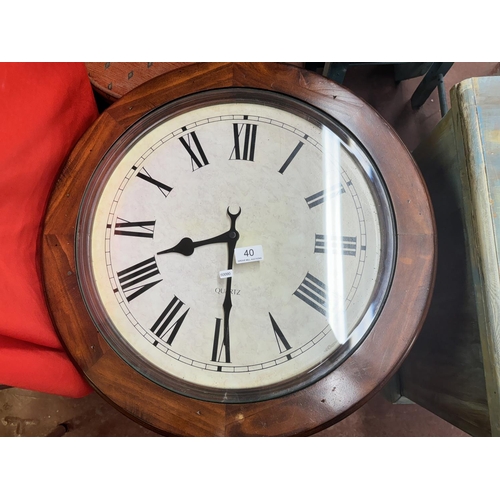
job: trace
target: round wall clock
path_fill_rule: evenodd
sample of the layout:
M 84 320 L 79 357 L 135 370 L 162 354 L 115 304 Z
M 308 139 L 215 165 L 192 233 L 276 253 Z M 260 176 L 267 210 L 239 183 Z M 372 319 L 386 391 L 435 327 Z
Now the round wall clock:
M 276 64 L 197 64 L 163 75 L 134 90 L 104 112 L 78 144 L 62 172 L 48 207 L 43 242 L 43 267 L 46 292 L 55 325 L 70 355 L 96 390 L 132 418 L 160 432 L 179 435 L 291 435 L 315 433 L 349 414 L 383 386 L 399 366 L 419 331 L 429 303 L 434 276 L 435 239 L 433 217 L 427 191 L 411 157 L 392 130 L 375 111 L 337 84 L 295 67 Z

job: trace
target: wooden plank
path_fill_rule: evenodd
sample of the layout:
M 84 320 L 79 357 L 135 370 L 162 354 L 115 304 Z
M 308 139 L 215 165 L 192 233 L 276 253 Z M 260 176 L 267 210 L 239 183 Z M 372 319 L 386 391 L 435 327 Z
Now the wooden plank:
M 500 206 L 500 79 L 495 77 L 469 79 L 459 84 L 452 94 L 452 106 L 456 109 L 455 114 L 457 133 L 457 144 L 462 143 L 461 177 L 464 195 L 465 220 L 472 266 L 474 291 L 477 302 L 478 318 L 483 354 L 485 376 L 492 435 L 500 436 L 500 302 L 499 250 L 500 224 L 498 217 Z
M 429 138 L 420 145 L 414 153 L 428 186 L 435 211 L 438 235 L 438 266 L 434 296 L 426 323 L 413 349 L 400 371 L 402 394 L 472 435 L 500 435 L 500 257 L 500 221 L 498 217 L 500 210 L 500 77 L 467 79 L 451 90 L 451 110 L 438 125 Z
M 466 252 L 466 242 L 463 229 L 462 202 L 461 186 L 458 171 L 453 119 L 450 113 L 438 125 L 430 137 L 417 148 L 414 155 L 426 181 L 433 204 L 437 227 L 438 243 L 438 264 L 433 298 L 425 324 L 400 372 L 401 391 L 403 395 L 468 433 L 477 436 L 490 435 L 488 411 L 475 304 L 472 292 L 472 274 Z

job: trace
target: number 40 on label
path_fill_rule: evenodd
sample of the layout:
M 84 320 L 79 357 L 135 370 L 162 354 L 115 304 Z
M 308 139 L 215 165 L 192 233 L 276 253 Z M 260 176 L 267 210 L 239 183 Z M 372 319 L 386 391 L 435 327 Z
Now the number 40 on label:
M 263 250 L 261 245 L 255 245 L 250 247 L 236 248 L 235 251 L 235 255 L 236 263 L 239 264 L 252 262 L 259 261 L 263 260 Z

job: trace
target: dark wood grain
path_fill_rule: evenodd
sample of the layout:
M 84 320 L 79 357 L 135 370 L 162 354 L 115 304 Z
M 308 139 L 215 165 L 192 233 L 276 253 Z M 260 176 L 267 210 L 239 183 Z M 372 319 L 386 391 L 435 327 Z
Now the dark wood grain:
M 43 273 L 47 298 L 56 327 L 70 354 L 94 387 L 116 406 L 136 420 L 165 434 L 226 436 L 255 435 L 308 435 L 324 428 L 352 413 L 384 385 L 400 364 L 415 340 L 427 311 L 434 279 L 435 259 L 435 235 L 433 215 L 427 191 L 413 160 L 401 141 L 389 126 L 371 107 L 340 86 L 317 75 L 289 65 L 256 63 L 206 63 L 187 66 L 152 80 L 132 91 L 106 110 L 77 146 L 66 165 L 56 186 L 46 216 L 42 253 Z M 377 323 L 361 346 L 337 369 L 313 385 L 283 398 L 251 404 L 222 404 L 197 401 L 171 392 L 149 381 L 123 362 L 99 335 L 88 314 L 76 283 L 74 255 L 74 233 L 79 204 L 86 185 L 100 158 L 125 129 L 149 111 L 166 102 L 202 90 L 228 87 L 248 87 L 272 90 L 288 94 L 322 109 L 338 120 L 357 137 L 377 164 L 385 180 L 394 208 L 397 227 L 397 264 L 391 290 Z

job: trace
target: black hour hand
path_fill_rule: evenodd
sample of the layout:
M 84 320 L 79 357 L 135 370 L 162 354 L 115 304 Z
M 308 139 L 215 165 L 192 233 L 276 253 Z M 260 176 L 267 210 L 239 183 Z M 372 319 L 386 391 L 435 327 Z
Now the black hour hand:
M 169 253 L 178 253 L 182 254 L 186 256 L 193 254 L 194 250 L 194 243 L 192 239 L 188 238 L 183 238 L 178 244 L 171 248 L 157 253 L 157 255 Z
M 215 237 L 208 239 L 195 242 L 189 238 L 184 238 L 176 245 L 170 248 L 157 253 L 157 255 L 172 253 L 179 253 L 186 256 L 190 256 L 194 253 L 194 249 L 201 246 L 218 243 L 229 243 L 230 265 L 227 269 L 232 269 L 232 256 L 234 253 L 234 249 L 236 242 L 239 238 L 239 234 L 236 230 L 236 220 L 242 212 L 240 207 L 238 213 L 234 214 L 231 213 L 228 206 L 227 213 L 231 220 L 231 225 L 230 230 Z
M 179 253 L 186 256 L 189 256 L 193 254 L 195 248 L 206 245 L 217 243 L 228 243 L 231 239 L 231 230 L 213 238 L 208 239 L 195 242 L 189 238 L 184 238 L 175 246 L 157 253 L 159 255 L 169 253 Z

